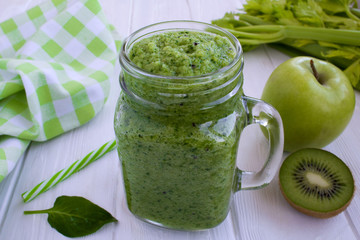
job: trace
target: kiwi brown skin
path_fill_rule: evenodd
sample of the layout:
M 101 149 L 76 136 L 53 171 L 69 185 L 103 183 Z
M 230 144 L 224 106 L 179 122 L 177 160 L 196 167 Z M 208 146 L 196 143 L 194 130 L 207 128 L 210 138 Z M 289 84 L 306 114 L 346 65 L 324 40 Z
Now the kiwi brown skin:
M 328 211 L 318 210 L 320 211 L 310 209 L 303 206 L 301 206 L 297 204 L 286 195 L 290 194 L 285 192 L 287 191 L 283 188 L 283 185 L 281 179 L 281 174 L 279 174 L 279 183 L 282 194 L 288 203 L 294 208 L 300 212 L 313 217 L 322 218 L 329 218 L 337 215 L 343 211 L 348 207 L 352 200 L 353 199 L 355 190 L 354 179 L 349 168 L 347 167 L 343 161 L 333 154 L 321 149 L 316 149 L 311 148 L 307 149 L 302 149 L 293 153 L 287 157 L 284 162 L 294 154 L 301 151 L 304 152 L 304 151 L 309 153 L 310 154 L 314 153 L 322 155 L 331 156 L 331 161 L 327 162 L 327 158 L 326 160 L 322 159 L 321 161 L 323 161 L 330 165 L 333 160 L 335 159 L 339 164 L 340 161 L 345 169 L 346 167 L 348 171 L 344 171 L 351 175 L 347 178 L 351 177 L 351 181 L 348 181 L 348 185 L 350 185 L 350 190 L 352 186 L 352 194 L 344 204 L 340 206 L 336 209 L 333 209 Z M 281 170 L 283 166 L 281 166 L 280 170 Z

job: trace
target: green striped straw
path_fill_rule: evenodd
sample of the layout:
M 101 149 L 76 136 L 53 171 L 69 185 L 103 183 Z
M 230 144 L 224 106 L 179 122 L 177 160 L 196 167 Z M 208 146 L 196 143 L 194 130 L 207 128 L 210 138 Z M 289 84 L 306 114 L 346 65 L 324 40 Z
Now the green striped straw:
M 24 202 L 28 202 L 32 200 L 42 193 L 57 185 L 59 183 L 70 177 L 70 176 L 84 168 L 107 153 L 115 149 L 116 147 L 116 142 L 117 141 L 113 140 L 106 143 L 99 148 L 93 151 L 88 154 L 82 159 L 76 161 L 68 167 L 61 170 L 48 179 L 43 181 L 30 190 L 23 193 L 22 196 Z

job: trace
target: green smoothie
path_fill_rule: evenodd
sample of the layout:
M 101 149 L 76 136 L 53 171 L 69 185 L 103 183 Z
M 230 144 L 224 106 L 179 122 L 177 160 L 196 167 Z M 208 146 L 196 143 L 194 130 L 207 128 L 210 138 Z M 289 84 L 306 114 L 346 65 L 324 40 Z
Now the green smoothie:
M 155 108 L 133 104 L 134 99 L 122 90 L 117 106 L 114 125 L 118 146 L 118 152 L 121 162 L 128 206 L 131 212 L 140 218 L 172 228 L 191 230 L 211 228 L 222 222 L 227 215 L 233 187 L 234 172 L 239 136 L 245 124 L 245 116 L 239 99 L 242 93 L 241 89 L 228 99 L 210 110 L 199 111 L 197 105 L 186 104 L 189 98 L 186 94 L 182 95 L 183 101 L 172 107 L 173 112 L 166 115 L 159 114 Z M 128 55 L 134 64 L 146 71 L 156 74 L 168 76 L 196 76 L 214 72 L 227 65 L 233 60 L 235 53 L 231 43 L 226 39 L 217 35 L 199 32 L 185 31 L 175 31 L 156 34 L 140 40 L 133 45 Z M 141 85 L 141 93 L 145 96 L 151 96 L 154 100 L 158 94 L 151 86 Z M 185 105 L 192 114 L 179 117 L 179 113 Z M 130 85 L 138 90 L 138 82 L 129 77 Z M 206 101 L 208 95 L 202 94 L 202 101 Z M 192 88 L 183 82 L 184 88 Z M 166 89 L 171 89 L 173 85 L 167 85 Z M 222 88 L 216 92 L 221 95 Z M 224 80 L 218 78 L 219 83 Z
M 218 35 L 212 35 L 200 32 L 182 31 L 174 31 L 155 35 L 141 40 L 134 45 L 131 50 L 129 56 L 133 63 L 142 69 L 152 73 L 168 76 L 197 76 L 213 72 L 228 65 L 234 59 L 235 52 L 229 40 Z

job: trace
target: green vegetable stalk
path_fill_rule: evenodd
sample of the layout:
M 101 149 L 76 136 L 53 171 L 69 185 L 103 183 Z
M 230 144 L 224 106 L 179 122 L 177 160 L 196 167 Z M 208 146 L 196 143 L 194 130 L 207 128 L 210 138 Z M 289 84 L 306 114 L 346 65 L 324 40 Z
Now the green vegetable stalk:
M 232 13 L 226 13 L 222 19 L 214 20 L 212 23 L 225 28 L 236 36 L 242 45 L 245 51 L 249 51 L 262 44 L 267 44 L 291 56 L 308 55 L 331 62 L 340 68 L 343 69 L 355 89 L 360 90 L 360 11 L 353 0 L 247 0 L 242 12 Z

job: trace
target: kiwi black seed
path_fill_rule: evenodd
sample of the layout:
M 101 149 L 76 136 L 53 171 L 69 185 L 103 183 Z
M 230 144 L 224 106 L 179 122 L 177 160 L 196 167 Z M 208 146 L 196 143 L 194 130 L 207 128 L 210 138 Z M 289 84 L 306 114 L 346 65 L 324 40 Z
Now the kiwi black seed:
M 354 180 L 351 172 L 344 162 L 332 153 L 319 149 L 310 148 L 297 151 L 288 156 L 284 161 L 280 169 L 279 176 L 281 191 L 288 202 L 296 209 L 308 215 L 321 218 L 328 218 L 336 215 L 345 210 L 350 203 L 354 194 Z

